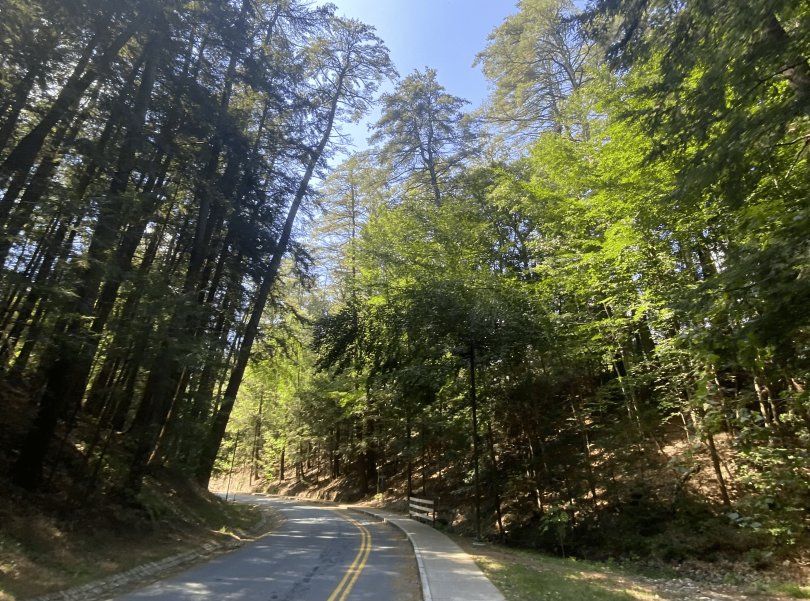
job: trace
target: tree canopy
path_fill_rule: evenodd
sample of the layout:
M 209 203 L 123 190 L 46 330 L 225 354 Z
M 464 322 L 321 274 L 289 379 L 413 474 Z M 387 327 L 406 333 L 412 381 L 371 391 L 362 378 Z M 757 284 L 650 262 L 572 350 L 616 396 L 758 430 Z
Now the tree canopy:
M 8 2 L 0 28 L 0 247 L 4 261 L 0 290 L 4 389 L 23 425 L 12 435 L 9 474 L 22 488 L 37 489 L 67 440 L 82 452 L 81 484 L 92 491 L 100 470 L 115 474 L 120 489 L 136 497 L 142 477 L 159 465 L 177 466 L 204 483 L 225 468 L 223 458 L 240 434 L 251 440 L 233 453 L 255 481 L 352 482 L 361 495 L 385 492 L 385 477 L 469 513 L 478 463 L 486 531 L 519 543 L 582 554 L 678 553 L 674 539 L 703 550 L 685 525 L 723 541 L 744 532 L 771 549 L 786 549 L 806 540 L 810 486 L 809 242 L 810 50 L 808 3 L 758 0 L 741 5 L 715 0 L 595 0 L 586 7 L 556 0 L 526 0 L 491 34 L 476 60 L 491 84 L 491 96 L 477 111 L 445 89 L 430 66 L 400 78 L 372 27 L 334 15 L 334 8 L 285 0 L 176 2 Z M 366 116 L 377 105 L 381 111 L 364 152 L 338 155 L 337 125 Z M 376 97 L 385 78 L 394 89 Z

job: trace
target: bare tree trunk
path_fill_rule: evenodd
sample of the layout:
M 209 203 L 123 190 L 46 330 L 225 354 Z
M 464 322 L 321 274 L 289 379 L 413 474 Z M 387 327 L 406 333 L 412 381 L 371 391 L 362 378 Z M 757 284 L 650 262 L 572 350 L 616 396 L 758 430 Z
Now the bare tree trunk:
M 721 469 L 721 464 L 719 454 L 716 447 L 713 434 L 711 432 L 707 432 L 707 440 L 710 452 L 712 462 L 717 480 L 719 485 L 722 501 L 724 505 L 729 506 L 731 503 L 724 479 Z

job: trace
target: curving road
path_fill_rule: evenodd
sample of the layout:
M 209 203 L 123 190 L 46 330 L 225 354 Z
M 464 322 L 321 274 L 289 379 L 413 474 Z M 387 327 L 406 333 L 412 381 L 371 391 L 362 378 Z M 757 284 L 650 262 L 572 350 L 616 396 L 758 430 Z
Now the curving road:
M 391 525 L 368 520 L 355 513 L 293 502 L 249 496 L 237 499 L 253 503 L 266 503 L 281 511 L 287 521 L 277 530 L 251 545 L 180 574 L 119 598 L 117 601 L 232 601 L 349 601 L 394 599 L 398 601 L 417 601 L 422 598 L 418 571 L 412 548 L 404 534 Z

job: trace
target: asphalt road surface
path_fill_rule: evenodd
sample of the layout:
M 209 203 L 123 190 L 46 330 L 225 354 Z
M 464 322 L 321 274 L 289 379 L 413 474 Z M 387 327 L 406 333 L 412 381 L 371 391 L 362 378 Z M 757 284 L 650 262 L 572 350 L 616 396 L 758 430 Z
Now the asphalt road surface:
M 266 503 L 281 511 L 287 520 L 279 529 L 248 546 L 122 597 L 116 601 L 189 601 L 194 600 L 239 601 L 417 601 L 422 598 L 418 570 L 412 547 L 403 533 L 391 525 L 366 519 L 357 513 L 285 501 L 249 496 L 240 499 L 252 503 Z

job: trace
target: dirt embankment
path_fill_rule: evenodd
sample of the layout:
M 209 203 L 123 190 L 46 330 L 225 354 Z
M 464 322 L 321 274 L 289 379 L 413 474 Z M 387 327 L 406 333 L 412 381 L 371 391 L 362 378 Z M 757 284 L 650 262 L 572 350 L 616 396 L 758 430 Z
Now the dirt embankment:
M 65 511 L 66 493 L 29 494 L 9 486 L 0 498 L 0 601 L 28 598 L 81 585 L 214 542 L 230 541 L 247 536 L 249 529 L 260 521 L 261 513 L 252 507 L 229 504 L 181 476 L 163 472 L 148 480 L 139 498 L 140 505 L 122 503 L 110 498 L 90 497 L 81 506 Z

